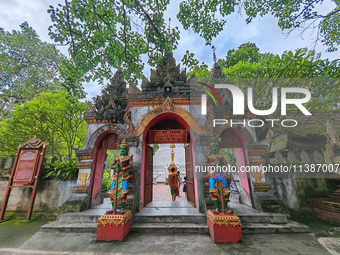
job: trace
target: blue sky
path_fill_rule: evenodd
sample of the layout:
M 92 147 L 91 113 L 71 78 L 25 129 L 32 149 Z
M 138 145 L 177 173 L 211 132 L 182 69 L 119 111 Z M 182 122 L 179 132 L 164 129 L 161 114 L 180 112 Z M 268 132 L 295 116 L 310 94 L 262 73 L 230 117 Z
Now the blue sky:
M 261 52 L 272 52 L 277 54 L 281 54 L 286 50 L 294 50 L 298 48 L 307 47 L 315 50 L 322 53 L 322 58 L 336 59 L 340 57 L 340 52 L 330 53 L 325 52 L 326 48 L 319 42 L 315 47 L 314 42 L 315 33 L 307 32 L 301 36 L 299 31 L 292 32 L 288 37 L 278 28 L 276 19 L 268 15 L 261 18 L 256 18 L 251 24 L 246 24 L 244 16 L 236 13 L 228 17 L 224 30 L 217 38 L 213 39 L 212 43 L 216 48 L 216 54 L 217 58 L 223 58 L 229 49 L 236 48 L 243 43 L 250 42 L 254 42 L 259 47 Z M 55 5 L 65 2 L 60 0 L 49 1 L 45 0 L 0 0 L 0 27 L 2 27 L 7 31 L 20 29 L 19 25 L 25 21 L 36 30 L 42 40 L 53 43 L 48 34 L 48 26 L 52 24 L 47 10 L 49 5 Z M 204 40 L 191 31 L 184 31 L 176 18 L 179 8 L 178 3 L 181 1 L 173 0 L 165 14 L 167 18 L 171 17 L 171 27 L 178 26 L 181 32 L 181 38 L 177 50 L 174 51 L 174 56 L 179 64 L 184 54 L 188 49 L 195 54 L 197 59 L 206 63 L 211 67 L 213 63 L 211 46 L 206 46 Z M 90 100 L 95 96 L 100 94 L 101 86 L 92 81 L 91 83 L 84 84 L 85 90 L 88 94 L 86 99 Z M 327 0 L 317 9 L 326 12 L 334 4 L 329 0 Z M 145 76 L 149 77 L 150 71 L 150 67 L 146 65 L 144 69 Z M 67 47 L 58 47 L 62 53 L 67 54 Z

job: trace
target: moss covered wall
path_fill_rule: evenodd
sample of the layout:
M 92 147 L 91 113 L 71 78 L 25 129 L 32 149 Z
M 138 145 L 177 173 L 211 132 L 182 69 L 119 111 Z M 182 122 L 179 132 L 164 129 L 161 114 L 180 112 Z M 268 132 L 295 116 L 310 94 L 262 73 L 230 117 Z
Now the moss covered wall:
M 58 208 L 69 198 L 72 196 L 72 187 L 76 185 L 76 181 L 61 181 L 51 180 L 49 181 L 42 181 L 39 183 L 33 210 L 38 212 L 57 212 Z M 8 205 L 6 211 L 27 211 L 29 203 L 32 190 L 31 188 L 19 189 L 21 188 L 14 188 L 11 192 L 9 199 Z M 8 182 L 7 178 L 0 178 L 0 204 L 2 204 L 7 186 Z
M 335 181 L 324 179 L 316 179 L 318 178 L 308 179 L 289 178 L 285 179 L 281 178 L 277 178 L 275 179 L 271 179 L 271 184 L 276 196 L 292 211 L 307 210 L 311 210 L 307 202 L 307 199 L 312 198 L 326 198 L 335 191 Z

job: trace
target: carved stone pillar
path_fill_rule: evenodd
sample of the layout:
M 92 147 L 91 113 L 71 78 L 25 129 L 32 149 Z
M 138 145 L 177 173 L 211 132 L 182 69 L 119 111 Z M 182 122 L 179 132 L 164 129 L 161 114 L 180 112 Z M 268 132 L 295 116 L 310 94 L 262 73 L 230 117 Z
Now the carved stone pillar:
M 79 170 L 78 175 L 77 186 L 74 186 L 72 192 L 75 193 L 87 193 L 89 188 L 93 163 L 93 151 L 89 149 L 90 150 L 79 150 L 75 153 L 77 157 L 80 162 L 76 165 Z

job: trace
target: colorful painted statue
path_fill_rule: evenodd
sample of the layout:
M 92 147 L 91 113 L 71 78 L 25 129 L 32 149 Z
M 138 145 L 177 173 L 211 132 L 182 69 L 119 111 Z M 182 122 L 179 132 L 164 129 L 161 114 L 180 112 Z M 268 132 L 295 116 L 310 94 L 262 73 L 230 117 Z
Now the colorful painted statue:
M 209 178 L 209 193 L 210 193 L 217 212 L 219 212 L 221 207 L 220 208 L 220 204 L 219 200 L 224 202 L 224 208 L 227 209 L 227 204 L 228 204 L 231 191 L 229 177 L 228 179 L 229 183 L 228 184 L 227 180 L 223 177 L 221 184 L 222 184 L 223 195 L 221 195 L 220 188 L 220 182 L 217 181 L 215 177 L 215 171 L 210 171 L 208 176 Z M 218 149 L 219 149 L 216 142 L 212 141 L 209 145 L 209 155 L 205 155 L 205 164 L 208 166 L 226 166 L 227 164 L 226 160 L 222 157 L 224 156 L 218 154 Z M 223 199 L 220 198 L 223 196 Z
M 129 146 L 127 145 L 125 137 L 124 137 L 123 141 L 120 145 L 120 157 L 115 158 L 111 165 L 111 170 L 113 170 L 112 183 L 110 190 L 108 193 L 110 195 L 110 199 L 112 204 L 113 212 L 115 211 L 115 199 L 116 191 L 117 189 L 117 194 L 116 203 L 121 202 L 121 211 L 124 211 L 128 193 L 129 178 L 130 176 L 128 170 L 133 167 L 133 155 L 129 156 Z M 117 182 L 118 184 L 117 188 L 116 188 Z

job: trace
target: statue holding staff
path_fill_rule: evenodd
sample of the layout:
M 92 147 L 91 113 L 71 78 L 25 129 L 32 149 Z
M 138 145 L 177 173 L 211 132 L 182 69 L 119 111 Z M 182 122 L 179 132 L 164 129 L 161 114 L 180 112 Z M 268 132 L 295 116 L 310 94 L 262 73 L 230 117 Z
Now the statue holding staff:
M 108 211 L 115 214 L 116 214 L 117 210 L 117 203 L 121 200 L 121 211 L 125 211 L 125 205 L 127 200 L 129 181 L 130 176 L 128 170 L 133 168 L 133 155 L 129 156 L 129 147 L 126 142 L 126 138 L 124 137 L 123 141 L 120 145 L 120 156 L 114 159 L 111 165 L 111 172 L 113 181 L 109 192 L 110 198 L 112 205 L 112 211 Z
M 218 154 L 218 143 L 212 139 L 209 145 L 209 155 L 204 155 L 205 157 L 204 163 L 208 166 L 214 167 L 214 172 L 211 167 L 208 177 L 209 177 L 209 192 L 211 195 L 215 208 L 216 212 L 220 212 L 220 209 L 222 209 L 222 214 L 227 209 L 227 205 L 230 199 L 231 189 L 230 187 L 231 177 L 226 180 L 223 176 L 221 172 L 216 174 L 215 172 L 218 166 L 222 167 L 227 165 L 227 163 L 223 156 Z M 232 211 L 228 210 L 227 213 L 232 213 Z M 219 206 L 221 202 L 221 207 Z

